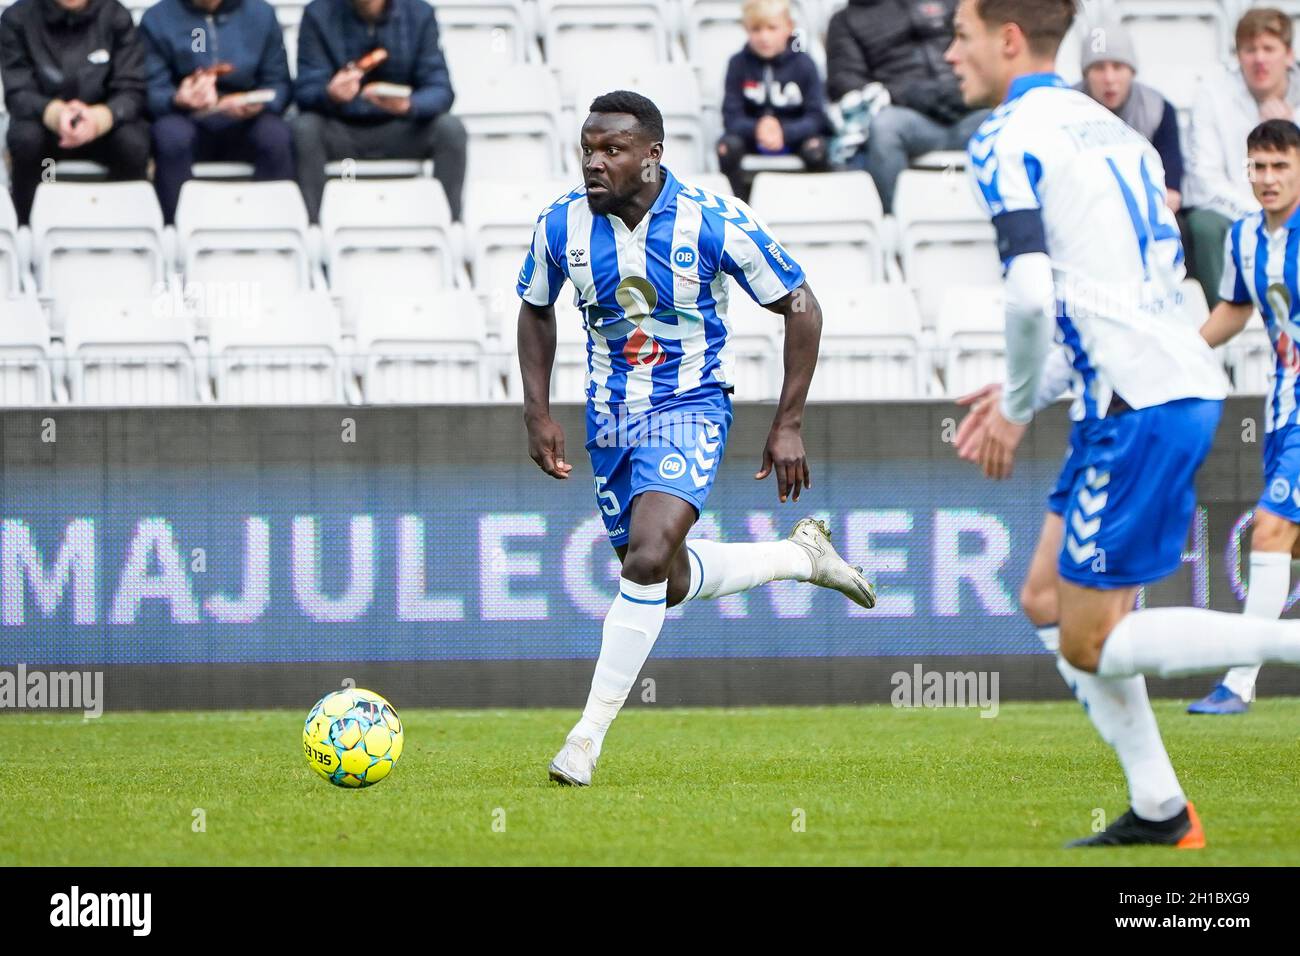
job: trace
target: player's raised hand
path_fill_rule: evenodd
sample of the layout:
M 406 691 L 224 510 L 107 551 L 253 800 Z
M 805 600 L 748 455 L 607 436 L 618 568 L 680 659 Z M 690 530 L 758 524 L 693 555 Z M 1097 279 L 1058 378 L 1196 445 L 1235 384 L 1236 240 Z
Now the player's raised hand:
M 553 419 L 547 416 L 528 420 L 527 425 L 529 440 L 529 454 L 542 470 L 556 479 L 567 479 L 573 466 L 565 460 L 565 440 L 562 427 Z
M 776 473 L 779 500 L 784 503 L 789 498 L 797 502 L 802 488 L 811 487 L 811 475 L 800 432 L 797 427 L 774 425 L 769 434 L 764 450 L 761 468 L 754 476 L 756 480 L 764 480 L 771 471 Z
M 979 460 L 979 454 L 982 444 L 989 411 L 999 399 L 1002 387 L 1000 383 L 991 383 L 975 391 L 957 398 L 957 405 L 970 407 L 970 412 L 964 417 L 959 425 L 955 438 L 955 449 L 960 460 L 975 462 Z

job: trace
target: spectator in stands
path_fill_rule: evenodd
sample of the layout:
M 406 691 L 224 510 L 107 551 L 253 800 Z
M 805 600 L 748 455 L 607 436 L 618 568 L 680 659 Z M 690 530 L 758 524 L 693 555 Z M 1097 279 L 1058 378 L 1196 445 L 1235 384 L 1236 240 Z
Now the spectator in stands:
M 1153 144 L 1160 156 L 1164 167 L 1167 204 L 1175 214 L 1180 210 L 1182 182 L 1184 172 L 1176 108 L 1156 90 L 1135 80 L 1137 60 L 1129 34 L 1116 17 L 1102 20 L 1083 40 L 1081 59 L 1083 79 L 1076 87 L 1104 105 Z
M 48 160 L 76 159 L 93 161 L 105 165 L 112 180 L 137 180 L 146 178 L 150 138 L 144 117 L 145 85 L 143 48 L 129 12 L 116 0 L 19 0 L 0 15 L 0 76 L 11 121 L 7 139 L 12 161 L 13 197 L 20 223 L 27 223 L 38 183 L 49 178 Z
M 434 9 L 426 0 L 313 0 L 306 6 L 300 28 L 296 98 L 301 112 L 294 129 L 300 183 L 312 221 L 317 220 L 324 187 L 326 162 L 346 159 L 433 159 L 434 173 L 444 188 L 453 217 L 460 219 L 467 141 L 463 124 L 448 112 L 455 97 L 442 51 Z M 380 48 L 387 57 L 367 72 L 362 58 Z
M 274 10 L 266 0 L 160 0 L 146 11 L 139 27 L 145 40 L 149 112 L 153 117 L 152 134 L 155 158 L 155 184 L 166 221 L 172 223 L 181 187 L 192 175 L 193 163 L 217 161 L 252 163 L 256 180 L 294 180 L 291 131 L 282 116 L 291 99 L 291 83 L 283 38 Z M 266 102 L 248 102 L 249 95 L 273 97 Z
M 1300 78 L 1292 49 L 1292 23 L 1284 13 L 1268 7 L 1248 10 L 1238 22 L 1235 33 L 1238 68 L 1211 77 L 1202 83 L 1193 106 L 1184 194 L 1186 221 L 1190 235 L 1190 264 L 1212 307 L 1218 300 L 1218 286 L 1223 267 L 1224 236 L 1233 221 L 1259 209 L 1249 182 L 1246 146 L 1247 134 L 1262 121 L 1275 118 L 1295 120 L 1300 103 Z
M 849 165 L 868 170 L 874 180 L 886 212 L 891 210 L 896 179 L 913 157 L 934 150 L 964 150 L 986 113 L 966 109 L 956 78 L 943 56 L 953 37 L 953 17 L 958 0 L 849 0 L 849 5 L 832 16 L 827 33 L 828 66 L 827 93 L 833 101 L 878 82 L 889 94 L 890 104 L 877 111 L 870 123 L 866 146 L 849 161 Z
M 809 55 L 791 47 L 794 27 L 788 0 L 745 0 L 742 16 L 749 43 L 729 60 L 722 108 L 724 134 L 717 146 L 720 168 L 729 180 L 734 195 L 748 199 L 748 183 L 740 168 L 746 153 L 799 155 L 808 170 L 823 171 L 828 168 L 827 128 L 822 81 L 816 65 Z

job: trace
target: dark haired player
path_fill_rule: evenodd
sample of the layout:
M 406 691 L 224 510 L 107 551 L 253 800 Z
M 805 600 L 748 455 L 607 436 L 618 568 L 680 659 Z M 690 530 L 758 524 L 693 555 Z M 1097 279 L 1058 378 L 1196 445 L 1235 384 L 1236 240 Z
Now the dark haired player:
M 1244 615 L 1273 620 L 1283 613 L 1291 585 L 1291 560 L 1300 556 L 1300 344 L 1300 325 L 1295 321 L 1300 302 L 1300 127 L 1288 120 L 1272 119 L 1258 125 L 1246 139 L 1252 190 L 1262 209 L 1234 223 L 1225 238 L 1225 262 L 1219 301 L 1201 332 L 1211 346 L 1221 345 L 1240 332 L 1257 308 L 1275 349 L 1274 383 L 1265 402 L 1264 489 L 1255 510 L 1251 541 L 1250 572 Z M 1188 708 L 1191 713 L 1227 714 L 1244 712 L 1253 698 L 1259 665 L 1233 667 L 1207 697 Z
M 1185 273 L 1180 235 L 1165 201 L 1164 167 L 1151 144 L 1098 103 L 1067 86 L 1052 70 L 1057 49 L 1075 14 L 1073 0 L 962 0 L 955 16 L 955 39 L 948 52 L 968 105 L 995 107 L 967 146 L 975 187 L 995 226 L 1005 274 L 1008 382 L 973 429 L 985 475 L 1001 479 L 1011 474 L 1015 451 L 1034 413 L 1054 327 L 1069 359 L 1076 397 L 1071 448 L 1049 507 L 1028 577 L 1053 584 L 1026 606 L 1046 646 L 1059 653 L 1058 667 L 1101 735 L 1115 750 L 1129 783 L 1131 807 L 1102 831 L 1071 845 L 1157 844 L 1193 848 L 1205 846 L 1204 832 L 1173 771 L 1147 697 L 1143 674 L 1169 676 L 1274 660 L 1300 664 L 1300 625 L 1194 608 L 1133 609 L 1137 589 L 1177 570 L 1195 503 L 1195 475 L 1213 440 L 1227 383 L 1213 352 L 1184 318 L 1177 289 Z
M 549 415 L 549 393 L 556 338 L 554 304 L 566 279 L 572 283 L 588 334 L 587 447 L 593 466 L 596 499 L 621 564 L 620 590 L 604 622 L 601 649 L 585 710 L 548 769 L 552 779 L 564 784 L 588 786 L 608 731 L 661 630 L 667 606 L 736 593 L 775 580 L 801 580 L 837 590 L 865 608 L 876 603 L 873 586 L 835 552 L 824 523 L 805 517 L 783 541 L 731 544 L 688 538 L 720 466 L 731 419 L 728 275 L 754 300 L 785 317 L 784 384 L 756 480 L 775 472 L 779 501 L 796 500 L 812 480 L 800 432 L 804 406 L 818 351 L 822 314 L 800 268 L 744 203 L 680 183 L 661 162 L 664 134 L 661 113 L 650 100 L 632 91 L 615 91 L 594 99 L 581 132 L 583 185 L 543 209 L 519 278 L 518 346 L 530 456 L 549 476 L 566 480 L 571 472 L 561 428 Z

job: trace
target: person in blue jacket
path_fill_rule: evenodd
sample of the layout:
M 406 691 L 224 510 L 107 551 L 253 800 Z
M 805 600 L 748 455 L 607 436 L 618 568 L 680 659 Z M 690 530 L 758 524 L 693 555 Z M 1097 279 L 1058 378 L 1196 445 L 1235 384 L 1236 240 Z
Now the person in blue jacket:
M 296 99 L 300 112 L 294 128 L 299 180 L 312 222 L 318 219 L 327 162 L 345 159 L 433 159 L 435 175 L 443 186 L 454 219 L 460 218 L 467 138 L 463 124 L 449 112 L 455 96 L 440 44 L 434 9 L 426 0 L 313 0 L 305 8 L 299 34 Z M 368 61 L 377 49 L 386 55 L 375 66 Z M 409 93 L 394 94 L 392 86 L 409 87 Z
M 721 169 L 730 182 L 733 193 L 742 200 L 747 198 L 749 185 L 741 170 L 742 159 L 750 153 L 799 155 L 811 172 L 828 169 L 827 121 L 823 82 L 813 59 L 791 45 L 794 28 L 788 0 L 746 0 L 742 16 L 749 43 L 729 60 L 722 108 L 724 133 L 716 148 Z
M 273 7 L 265 0 L 160 0 L 143 14 L 140 29 L 145 40 L 148 108 L 153 119 L 152 136 L 155 159 L 155 184 L 166 221 L 172 223 L 181 187 L 191 176 L 194 162 L 231 161 L 252 163 L 257 180 L 293 180 L 292 134 L 282 115 L 291 101 L 291 82 L 282 34 Z

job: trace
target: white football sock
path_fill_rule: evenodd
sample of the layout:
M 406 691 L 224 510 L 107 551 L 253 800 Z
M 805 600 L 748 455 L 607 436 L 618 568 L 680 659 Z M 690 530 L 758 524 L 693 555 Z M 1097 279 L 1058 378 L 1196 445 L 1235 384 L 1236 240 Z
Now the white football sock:
M 1179 676 L 1217 670 L 1228 667 L 1276 662 L 1300 665 L 1300 622 L 1270 620 L 1196 608 L 1149 608 L 1128 613 L 1111 631 L 1101 650 L 1097 674 L 1104 677 L 1127 677 L 1136 674 L 1150 674 L 1165 677 Z
M 1187 803 L 1164 746 L 1147 695 L 1144 679 L 1141 675 L 1124 678 L 1104 678 L 1078 670 L 1058 655 L 1057 668 L 1105 742 L 1115 750 L 1129 786 L 1131 807 L 1140 818 L 1153 821 L 1167 820 L 1177 815 Z M 1037 628 L 1040 639 L 1049 650 L 1056 650 L 1059 644 L 1059 629 L 1054 626 Z
M 1059 625 L 1037 626 L 1036 631 L 1046 650 L 1053 654 L 1059 654 Z
M 666 611 L 667 581 L 649 585 L 641 585 L 620 577 L 620 590 L 605 619 L 600 653 L 596 665 L 588 700 L 581 717 L 568 736 L 589 737 L 593 743 L 593 755 L 598 758 L 607 730 L 623 705 L 662 628 Z
M 1279 619 L 1283 611 L 1290 588 L 1291 568 L 1291 558 L 1289 553 L 1252 551 L 1250 558 L 1249 585 L 1243 613 L 1248 616 L 1272 620 Z M 1256 679 L 1260 669 L 1259 665 L 1234 667 L 1224 677 L 1223 684 L 1245 701 L 1253 701 Z
M 711 599 L 748 590 L 775 580 L 808 581 L 812 575 L 812 559 L 803 548 L 790 540 L 744 543 L 719 543 L 704 538 L 686 541 L 691 577 L 687 595 L 683 602 L 696 599 Z

